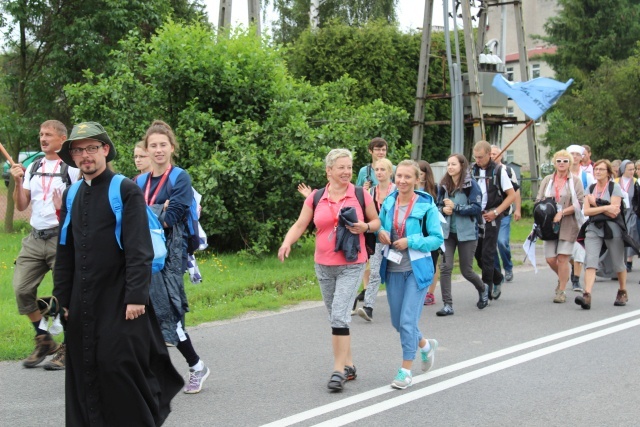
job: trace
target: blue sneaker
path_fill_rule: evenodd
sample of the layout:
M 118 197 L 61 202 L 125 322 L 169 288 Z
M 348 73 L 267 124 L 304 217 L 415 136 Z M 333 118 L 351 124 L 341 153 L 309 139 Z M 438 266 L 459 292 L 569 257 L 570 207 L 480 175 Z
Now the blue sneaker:
M 433 366 L 435 359 L 435 353 L 438 346 L 438 341 L 434 339 L 428 339 L 428 344 L 429 342 L 430 347 L 429 351 L 425 352 L 421 350 L 420 352 L 421 354 L 422 365 L 421 367 L 423 372 L 428 372 Z
M 405 389 L 412 385 L 412 377 L 410 374 L 406 374 L 402 369 L 399 369 L 397 374 L 390 386 L 397 389 Z

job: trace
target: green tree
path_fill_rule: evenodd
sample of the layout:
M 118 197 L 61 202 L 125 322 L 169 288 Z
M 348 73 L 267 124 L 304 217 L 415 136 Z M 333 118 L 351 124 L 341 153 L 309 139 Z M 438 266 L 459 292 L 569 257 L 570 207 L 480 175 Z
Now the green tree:
M 559 11 L 557 16 L 550 18 L 545 25 L 546 36 L 540 39 L 558 47 L 555 54 L 546 56 L 545 60 L 551 64 L 562 81 L 573 77 L 578 84 L 599 67 L 603 59 L 621 60 L 630 56 L 636 43 L 640 38 L 640 1 L 636 0 L 558 0 Z
M 371 21 L 380 19 L 390 23 L 395 22 L 397 17 L 396 10 L 398 0 L 326 0 L 320 5 L 318 18 L 320 28 L 332 21 L 336 21 L 348 25 L 359 26 Z M 274 39 L 280 43 L 286 44 L 295 41 L 305 29 L 310 28 L 310 0 L 267 0 L 263 3 L 265 8 L 272 4 L 279 16 L 277 20 L 273 22 Z
M 548 115 L 549 124 L 545 143 L 555 151 L 574 143 L 591 145 L 594 159 L 605 158 L 636 159 L 640 158 L 640 147 L 637 142 L 640 138 L 640 126 L 638 114 L 640 110 L 640 50 L 637 50 L 630 58 L 620 61 L 605 60 L 601 66 L 585 81 L 582 88 L 562 97 L 558 104 Z
M 415 98 L 419 64 L 421 33 L 404 33 L 394 25 L 378 20 L 356 27 L 334 22 L 316 31 L 306 30 L 287 50 L 287 62 L 293 75 L 317 85 L 336 80 L 346 74 L 360 82 L 350 95 L 356 103 L 368 103 L 377 99 L 411 112 L 415 109 Z M 428 94 L 450 93 L 446 68 L 444 38 L 444 33 L 432 33 L 432 42 Z M 450 128 L 443 126 L 429 126 L 425 128 L 424 153 L 427 161 L 436 161 L 445 159 L 450 150 Z M 425 120 L 445 120 L 450 118 L 451 101 L 432 99 L 426 102 Z M 402 133 L 403 140 L 410 140 L 412 131 L 410 119 L 408 118 Z
M 387 138 L 393 152 L 405 158 L 410 146 L 400 138 L 400 129 L 405 125 L 408 115 L 405 110 L 377 101 L 366 103 L 354 102 L 351 95 L 358 90 L 358 82 L 348 76 L 319 86 L 295 80 L 288 74 L 283 52 L 246 31 L 238 31 L 228 37 L 220 37 L 204 26 L 166 23 L 150 41 L 133 36 L 122 42 L 119 51 L 113 53 L 113 73 L 98 75 L 86 71 L 87 82 L 68 86 L 66 91 L 76 120 L 94 119 L 104 124 L 115 142 L 119 154 L 115 162 L 116 169 L 134 175 L 132 156 L 133 146 L 154 118 L 164 119 L 174 127 L 180 145 L 177 163 L 191 173 L 194 187 L 203 195 L 201 221 L 216 248 L 227 250 L 245 249 L 257 254 L 277 247 L 299 213 L 302 201 L 296 190 L 297 183 L 304 181 L 315 188 L 327 183 L 322 161 L 331 148 L 342 147 L 353 149 L 356 165 L 367 160 L 366 143 L 374 134 Z

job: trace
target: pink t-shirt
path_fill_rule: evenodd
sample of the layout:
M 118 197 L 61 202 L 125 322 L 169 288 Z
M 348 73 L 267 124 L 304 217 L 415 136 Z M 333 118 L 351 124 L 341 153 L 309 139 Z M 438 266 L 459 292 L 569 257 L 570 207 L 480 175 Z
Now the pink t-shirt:
M 334 226 L 336 218 L 342 207 L 355 207 L 359 221 L 364 221 L 364 215 L 355 193 L 355 185 L 349 184 L 345 198 L 336 203 L 329 201 L 326 189 L 319 202 L 314 213 L 314 223 L 317 229 L 314 260 L 317 264 L 334 266 L 335 265 L 342 265 L 362 263 L 366 262 L 368 258 L 365 246 L 364 234 L 360 234 L 360 251 L 358 258 L 355 262 L 347 262 L 342 251 L 335 252 L 336 234 L 334 231 Z M 312 209 L 314 196 L 317 190 L 314 190 L 307 198 L 304 203 Z M 365 207 L 367 207 L 374 201 L 368 192 L 363 191 L 364 195 Z

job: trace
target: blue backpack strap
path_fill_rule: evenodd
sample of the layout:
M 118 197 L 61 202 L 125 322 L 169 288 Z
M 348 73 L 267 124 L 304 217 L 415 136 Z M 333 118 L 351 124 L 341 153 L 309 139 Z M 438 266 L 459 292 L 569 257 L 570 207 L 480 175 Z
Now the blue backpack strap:
M 173 165 L 169 174 L 169 182 L 171 186 L 169 190 L 174 186 L 178 176 L 184 170 L 181 168 Z
M 584 189 L 587 189 L 587 175 L 586 171 L 582 171 L 581 177 Z
M 123 206 L 120 188 L 122 181 L 126 178 L 122 175 L 118 174 L 113 177 L 109 186 L 109 193 L 108 191 L 109 202 L 116 219 L 115 234 L 118 245 L 121 249 L 123 249 L 121 241 L 122 214 Z
M 137 176 L 135 181 L 140 188 L 143 189 L 149 177 L 150 173 L 148 171 L 147 173 L 143 173 Z
M 67 234 L 68 232 L 68 227 L 70 223 L 73 202 L 82 181 L 78 181 L 69 187 L 67 194 L 66 201 L 66 205 L 67 213 L 61 231 L 60 230 L 59 243 L 62 245 L 66 245 Z

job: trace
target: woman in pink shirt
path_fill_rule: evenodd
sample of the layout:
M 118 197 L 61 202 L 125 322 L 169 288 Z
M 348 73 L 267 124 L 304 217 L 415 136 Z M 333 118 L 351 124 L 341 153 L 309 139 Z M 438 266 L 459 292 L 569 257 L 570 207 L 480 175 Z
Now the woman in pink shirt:
M 351 352 L 349 326 L 351 319 L 351 308 L 364 272 L 368 257 L 365 247 L 364 233 L 371 233 L 379 230 L 380 224 L 373 201 L 368 192 L 363 191 L 365 213 L 356 195 L 356 190 L 352 182 L 352 153 L 345 149 L 335 149 L 330 151 L 325 160 L 328 183 L 324 189 L 314 190 L 306 199 L 298 219 L 288 232 L 278 252 L 278 257 L 282 261 L 290 255 L 291 247 L 303 234 L 312 220 L 317 228 L 315 243 L 315 269 L 325 305 L 328 311 L 332 332 L 332 342 L 334 357 L 334 368 L 327 386 L 331 391 L 342 391 L 345 381 L 357 378 Z M 359 236 L 360 251 L 355 261 L 349 263 L 342 251 L 335 252 L 340 210 L 349 207 L 354 208 L 357 213 L 358 221 L 347 227 L 348 232 Z M 322 196 L 317 199 L 315 194 L 322 191 Z

